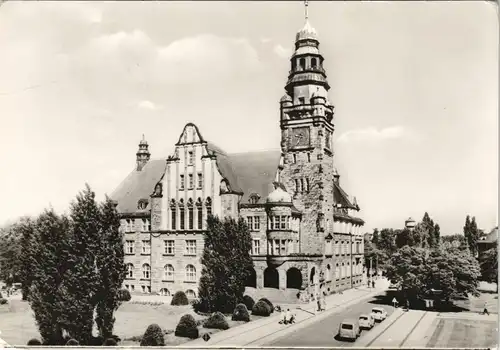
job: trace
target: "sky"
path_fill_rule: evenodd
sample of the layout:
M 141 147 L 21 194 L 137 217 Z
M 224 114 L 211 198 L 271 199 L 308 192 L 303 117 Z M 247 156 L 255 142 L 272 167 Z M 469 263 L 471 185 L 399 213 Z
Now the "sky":
M 19 2 L 4 2 L 0 7 L 0 117 L 1 123 L 0 224 L 24 215 L 35 215 L 50 206 L 60 212 L 65 212 L 76 195 L 88 182 L 99 200 L 110 194 L 135 166 L 135 154 L 143 133 L 150 146 L 153 159 L 169 156 L 186 122 L 194 122 L 204 137 L 230 153 L 280 148 L 279 99 L 283 95 L 296 33 L 304 24 L 303 2 Z M 309 21 L 317 31 L 331 89 L 329 96 L 335 107 L 335 159 L 343 188 L 358 200 L 367 233 L 374 228 L 401 228 L 408 216 L 420 221 L 426 211 L 441 227 L 442 234 L 460 233 L 468 214 L 475 216 L 479 227 L 488 231 L 497 224 L 498 170 L 498 17 L 494 2 L 309 2 Z

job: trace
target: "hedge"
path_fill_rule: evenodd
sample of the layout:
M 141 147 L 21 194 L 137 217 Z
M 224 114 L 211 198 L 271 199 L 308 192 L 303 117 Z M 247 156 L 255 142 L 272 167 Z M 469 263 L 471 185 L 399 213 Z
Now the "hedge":
M 204 328 L 208 328 L 226 330 L 230 327 L 229 326 L 225 317 L 221 312 L 215 312 L 208 318 L 207 318 L 203 324 Z
M 269 305 L 264 301 L 263 300 L 259 300 L 254 306 L 252 310 L 252 314 L 254 315 L 263 316 L 269 316 L 271 313 L 271 309 Z
M 175 332 L 175 336 L 191 338 L 191 339 L 195 339 L 199 337 L 199 331 L 197 327 L 197 324 L 193 316 L 189 314 L 187 314 L 182 316 L 176 328 Z
M 159 325 L 155 324 L 150 324 L 152 325 L 149 325 L 144 334 L 140 343 L 140 346 L 165 346 L 165 342 L 163 330 L 161 329 Z
M 243 296 L 243 304 L 245 304 L 248 310 L 252 310 L 254 305 L 255 305 L 255 302 L 252 297 L 251 297 L 247 295 Z
M 245 304 L 238 304 L 235 308 L 233 312 L 232 319 L 234 321 L 242 321 L 249 322 L 250 320 L 250 316 L 247 308 Z
M 274 307 L 272 303 L 266 298 L 262 298 L 258 300 L 261 301 L 262 301 L 269 305 L 271 311 L 269 312 L 273 313 L 274 311 Z
M 171 305 L 176 306 L 185 305 L 189 305 L 189 303 L 188 299 L 186 295 L 183 291 L 179 291 L 175 293 L 171 301 Z

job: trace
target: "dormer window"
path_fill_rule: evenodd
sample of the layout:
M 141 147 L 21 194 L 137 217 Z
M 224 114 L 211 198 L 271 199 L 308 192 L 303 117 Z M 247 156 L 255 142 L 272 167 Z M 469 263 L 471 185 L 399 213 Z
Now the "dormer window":
M 256 193 L 252 193 L 249 197 L 249 202 L 252 204 L 257 204 L 260 198 L 260 196 Z
M 148 202 L 146 199 L 142 199 L 138 201 L 138 206 L 136 207 L 140 210 L 145 210 L 147 208 Z

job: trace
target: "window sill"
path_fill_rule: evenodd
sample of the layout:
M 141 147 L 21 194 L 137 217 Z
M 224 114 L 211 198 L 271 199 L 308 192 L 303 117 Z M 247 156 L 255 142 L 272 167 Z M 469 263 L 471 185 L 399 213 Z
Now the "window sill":
M 174 282 L 173 278 L 172 280 L 162 280 L 162 282 Z
M 197 283 L 197 281 L 189 281 L 185 280 L 184 283 L 188 283 L 193 284 Z
M 175 253 L 163 253 L 165 254 L 161 254 L 164 256 L 175 256 Z
M 140 281 L 149 281 L 152 279 L 148 278 L 150 279 L 146 278 L 141 278 Z
M 184 256 L 190 256 L 195 257 L 198 255 L 195 253 L 185 253 Z
M 136 254 L 132 252 L 133 253 L 125 253 L 126 256 L 132 256 Z
M 141 256 L 149 256 L 152 254 L 150 253 L 141 253 Z
M 128 280 L 130 281 L 137 280 L 133 277 L 126 277 L 125 280 Z

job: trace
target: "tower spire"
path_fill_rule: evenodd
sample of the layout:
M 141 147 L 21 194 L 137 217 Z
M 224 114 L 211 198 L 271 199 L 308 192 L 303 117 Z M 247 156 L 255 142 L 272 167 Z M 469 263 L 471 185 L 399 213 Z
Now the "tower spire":
M 148 148 L 149 146 L 145 138 L 144 134 L 142 134 L 142 139 L 139 144 L 139 149 L 137 153 L 136 154 L 136 163 L 137 165 L 136 170 L 140 172 L 150 159 L 150 155 L 151 155 Z
M 307 22 L 308 18 L 308 7 L 309 1 L 307 0 L 305 0 L 305 19 Z

